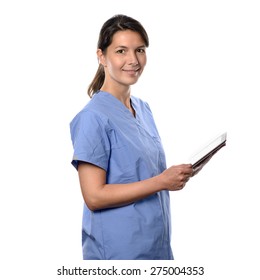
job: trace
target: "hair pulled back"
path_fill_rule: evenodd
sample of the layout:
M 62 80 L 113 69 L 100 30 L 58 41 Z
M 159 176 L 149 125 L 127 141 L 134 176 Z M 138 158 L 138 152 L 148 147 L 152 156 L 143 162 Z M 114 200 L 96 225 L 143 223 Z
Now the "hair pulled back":
M 131 30 L 135 32 L 138 32 L 144 41 L 146 47 L 150 46 L 149 45 L 149 39 L 146 31 L 140 22 L 130 17 L 125 15 L 120 14 L 112 17 L 105 22 L 102 27 L 99 34 L 99 38 L 97 48 L 102 50 L 103 53 L 105 53 L 107 49 L 112 42 L 113 36 L 117 31 Z M 99 63 L 99 66 L 94 78 L 88 88 L 88 94 L 91 98 L 102 86 L 104 82 L 105 76 L 103 65 Z

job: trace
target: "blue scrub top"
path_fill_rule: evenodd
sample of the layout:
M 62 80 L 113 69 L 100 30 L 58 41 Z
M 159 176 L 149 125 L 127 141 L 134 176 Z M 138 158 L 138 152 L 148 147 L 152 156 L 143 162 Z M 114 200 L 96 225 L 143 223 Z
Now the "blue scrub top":
M 100 167 L 106 171 L 106 184 L 122 184 L 145 180 L 159 174 L 166 169 L 165 156 L 159 135 L 150 109 L 147 103 L 131 95 L 131 102 L 136 114 L 135 118 L 122 102 L 107 92 L 99 91 L 75 117 L 70 124 L 71 134 L 74 150 L 72 164 L 76 169 L 79 161 L 88 162 Z M 92 211 L 84 204 L 82 230 L 82 237 L 83 259 L 87 260 L 128 260 L 173 259 L 170 243 L 170 200 L 168 191 L 162 191 L 126 206 Z

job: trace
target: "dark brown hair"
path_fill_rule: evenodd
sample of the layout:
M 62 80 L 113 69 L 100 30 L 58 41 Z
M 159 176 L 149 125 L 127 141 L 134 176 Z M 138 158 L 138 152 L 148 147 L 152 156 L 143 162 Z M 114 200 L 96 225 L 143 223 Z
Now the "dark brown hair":
M 113 35 L 118 31 L 128 30 L 128 29 L 133 31 L 138 32 L 144 41 L 146 47 L 150 46 L 149 45 L 149 39 L 146 31 L 140 22 L 128 16 L 119 14 L 114 16 L 106 21 L 103 25 L 100 31 L 98 43 L 97 48 L 102 50 L 103 53 L 105 53 L 108 46 L 112 43 Z M 103 65 L 99 63 L 99 66 L 94 78 L 88 88 L 88 94 L 91 98 L 102 86 L 104 82 L 105 76 Z

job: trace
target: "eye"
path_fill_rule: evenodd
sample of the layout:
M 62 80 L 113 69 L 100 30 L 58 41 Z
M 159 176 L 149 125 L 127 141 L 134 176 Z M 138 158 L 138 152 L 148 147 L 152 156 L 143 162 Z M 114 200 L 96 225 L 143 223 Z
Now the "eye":
M 119 54 L 124 54 L 126 52 L 125 49 L 120 49 L 115 52 Z
M 140 48 L 136 50 L 138 51 L 136 52 L 141 53 L 145 53 L 145 49 L 144 48 Z

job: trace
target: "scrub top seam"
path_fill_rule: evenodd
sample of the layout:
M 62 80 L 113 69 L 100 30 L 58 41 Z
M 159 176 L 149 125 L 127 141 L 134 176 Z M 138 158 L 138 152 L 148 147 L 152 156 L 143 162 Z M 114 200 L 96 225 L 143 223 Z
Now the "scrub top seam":
M 104 239 L 103 223 L 102 216 L 102 210 L 99 210 L 100 218 L 101 233 L 102 239 L 102 243 L 103 247 L 102 245 L 104 258 L 106 261 L 107 257 L 106 259 L 106 253 Z

